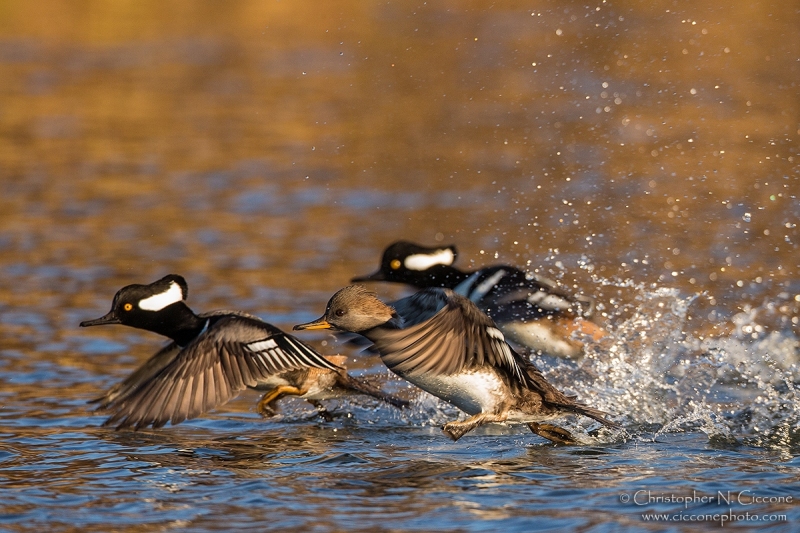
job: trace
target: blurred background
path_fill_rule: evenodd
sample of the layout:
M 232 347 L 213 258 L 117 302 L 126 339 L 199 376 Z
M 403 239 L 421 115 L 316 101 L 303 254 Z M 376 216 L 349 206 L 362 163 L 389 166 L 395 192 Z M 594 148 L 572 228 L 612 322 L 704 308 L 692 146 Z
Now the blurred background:
M 383 247 L 397 239 L 458 244 L 462 268 L 501 261 L 528 267 L 588 294 L 604 294 L 601 280 L 631 280 L 705 293 L 705 303 L 727 318 L 745 307 L 773 303 L 784 327 L 797 327 L 800 123 L 800 14 L 792 2 L 696 3 L 684 10 L 671 1 L 559 2 L 381 2 L 3 2 L 0 6 L 0 305 L 18 308 L 46 297 L 54 312 L 67 306 L 104 307 L 118 287 L 176 272 L 187 276 L 196 306 L 242 306 L 280 316 L 311 298 L 317 307 L 353 275 L 375 270 Z
M 0 397 L 2 486 L 9 488 L 0 523 L 16 529 L 57 522 L 86 531 L 189 524 L 223 530 L 242 525 L 376 530 L 392 515 L 398 527 L 529 530 L 531 516 L 555 530 L 613 523 L 621 513 L 618 490 L 639 490 L 643 472 L 659 472 L 653 490 L 685 489 L 688 476 L 715 492 L 731 480 L 797 493 L 798 412 L 800 270 L 800 8 L 793 1 L 438 1 L 0 1 Z M 575 364 L 544 361 L 548 378 L 624 421 L 630 434 L 587 451 L 547 448 L 523 431 L 450 444 L 436 426 L 458 414 L 420 399 L 411 415 L 370 408 L 328 425 L 309 421 L 313 413 L 265 423 L 254 413 L 255 393 L 181 427 L 133 435 L 104 430 L 85 404 L 145 360 L 161 344 L 154 334 L 119 327 L 78 330 L 79 321 L 105 315 L 118 288 L 178 272 L 189 280 L 189 303 L 197 312 L 227 307 L 255 313 L 283 328 L 319 317 L 328 298 L 353 276 L 376 270 L 383 248 L 397 239 L 457 245 L 462 269 L 505 262 L 555 280 L 567 290 L 598 298 L 598 320 L 612 333 L 613 343 Z M 389 378 L 379 361 L 359 357 L 349 367 Z M 383 298 L 399 296 L 401 287 L 375 286 Z M 332 352 L 329 336 L 305 337 Z

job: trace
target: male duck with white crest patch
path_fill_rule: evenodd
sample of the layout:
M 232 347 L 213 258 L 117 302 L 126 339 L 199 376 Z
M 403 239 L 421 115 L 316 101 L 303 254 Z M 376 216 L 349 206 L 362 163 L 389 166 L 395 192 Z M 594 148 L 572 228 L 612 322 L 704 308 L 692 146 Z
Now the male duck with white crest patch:
M 594 311 L 594 301 L 589 297 L 572 295 L 559 289 L 553 281 L 528 274 L 515 267 L 504 265 L 489 266 L 473 272 L 463 271 L 453 266 L 458 253 L 455 245 L 428 247 L 406 241 L 397 241 L 386 248 L 382 257 L 380 268 L 372 274 L 354 277 L 353 282 L 384 281 L 408 284 L 417 288 L 437 287 L 448 288 L 468 298 L 493 319 L 509 340 L 529 350 L 559 357 L 576 358 L 582 356 L 585 340 L 599 341 L 607 333 L 590 319 Z
M 355 285 L 340 290 L 329 301 L 324 315 L 315 321 L 295 326 L 295 330 L 329 329 L 357 333 L 372 341 L 382 360 L 391 371 L 424 390 L 456 406 L 471 416 L 464 421 L 445 423 L 443 430 L 454 440 L 484 423 L 524 423 L 535 433 L 556 443 L 573 444 L 577 441 L 567 430 L 543 422 L 571 414 L 581 414 L 614 428 L 618 425 L 604 417 L 606 413 L 578 402 L 574 398 L 563 394 L 549 383 L 535 366 L 512 349 L 490 318 L 480 311 L 472 301 L 447 289 L 428 288 L 389 306 L 363 287 Z
M 183 277 L 172 274 L 148 285 L 129 285 L 119 290 L 114 298 L 111 311 L 102 317 L 82 322 L 81 327 L 112 324 L 121 324 L 154 332 L 170 338 L 172 342 L 156 353 L 130 376 L 95 401 L 113 413 L 104 425 L 140 428 L 149 426 L 158 427 L 196 417 L 225 403 L 247 388 L 266 391 L 257 408 L 263 416 L 274 414 L 274 404 L 281 396 L 292 395 L 305 399 L 318 406 L 317 400 L 337 398 L 347 394 L 366 394 L 400 407 L 407 405 L 405 401 L 387 395 L 365 382 L 348 375 L 340 365 L 345 361 L 342 356 L 322 356 L 305 343 L 252 315 L 235 311 L 215 311 L 196 315 L 185 303 L 189 288 Z

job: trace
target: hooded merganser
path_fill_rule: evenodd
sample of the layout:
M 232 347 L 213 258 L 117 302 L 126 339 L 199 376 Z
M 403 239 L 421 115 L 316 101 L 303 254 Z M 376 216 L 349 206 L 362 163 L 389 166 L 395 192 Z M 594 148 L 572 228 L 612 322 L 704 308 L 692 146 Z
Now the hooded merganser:
M 452 266 L 457 256 L 456 246 L 426 247 L 406 241 L 397 241 L 385 249 L 380 268 L 374 273 L 353 278 L 351 282 L 382 281 L 404 283 L 418 288 L 437 287 L 449 288 L 471 300 L 495 321 L 506 336 L 515 343 L 530 350 L 567 358 L 578 358 L 583 352 L 582 336 L 597 341 L 606 336 L 606 332 L 590 320 L 594 310 L 594 301 L 588 297 L 571 295 L 559 289 L 554 282 L 545 278 L 534 277 L 512 266 L 498 265 L 483 268 L 473 272 L 462 271 Z
M 149 285 L 129 285 L 119 290 L 114 298 L 111 311 L 99 319 L 81 322 L 80 327 L 110 324 L 121 324 L 162 334 L 173 341 L 155 354 L 131 375 L 94 402 L 114 412 L 104 424 L 138 429 L 151 425 L 155 428 L 193 418 L 225 403 L 247 388 L 267 391 L 258 405 L 257 411 L 264 416 L 274 414 L 274 402 L 284 395 L 296 395 L 317 405 L 316 400 L 335 398 L 348 393 L 368 394 L 398 406 L 408 405 L 405 401 L 388 396 L 370 385 L 348 375 L 340 365 L 345 359 L 337 356 L 324 357 L 303 342 L 254 316 L 234 311 L 215 311 L 196 315 L 185 303 L 189 287 L 182 276 L 169 275 Z
M 324 315 L 316 321 L 294 326 L 293 330 L 329 329 L 357 333 L 372 341 L 382 360 L 391 371 L 424 390 L 454 405 L 471 416 L 464 421 L 446 423 L 442 430 L 454 440 L 484 423 L 525 423 L 535 433 L 556 443 L 571 444 L 576 442 L 573 436 L 564 429 L 540 422 L 571 414 L 582 414 L 613 428 L 618 425 L 605 418 L 606 413 L 577 402 L 574 397 L 566 396 L 551 385 L 534 365 L 514 351 L 507 343 L 493 321 L 470 300 L 448 289 L 429 288 L 396 302 L 394 309 L 363 287 L 355 285 L 340 290 L 329 301 Z

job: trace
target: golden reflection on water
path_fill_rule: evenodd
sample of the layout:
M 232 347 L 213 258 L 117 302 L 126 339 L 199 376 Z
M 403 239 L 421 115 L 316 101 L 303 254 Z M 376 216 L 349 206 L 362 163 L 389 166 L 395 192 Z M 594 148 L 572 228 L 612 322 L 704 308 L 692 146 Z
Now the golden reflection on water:
M 800 14 L 792 2 L 678 3 L 671 1 L 370 3 L 352 2 L 7 2 L 0 5 L 0 327 L 5 378 L 2 395 L 9 432 L 35 440 L 98 422 L 83 404 L 158 348 L 156 336 L 120 328 L 85 333 L 76 324 L 107 311 L 116 289 L 176 272 L 190 280 L 189 303 L 199 311 L 233 307 L 260 314 L 284 327 L 318 315 L 327 297 L 354 276 L 375 269 L 382 248 L 397 238 L 458 244 L 463 267 L 503 261 L 535 268 L 599 299 L 613 319 L 626 305 L 642 311 L 635 289 L 597 283 L 614 278 L 707 294 L 697 302 L 696 328 L 704 331 L 730 316 L 749 306 L 764 306 L 773 327 L 798 332 L 798 180 Z M 313 430 L 285 440 L 266 432 L 277 444 L 243 445 L 198 458 L 160 451 L 168 467 L 221 463 L 252 482 L 265 472 L 249 468 L 294 449 L 311 457 L 329 457 Z M 456 491 L 449 482 L 462 476 L 447 459 L 341 479 L 382 498 L 404 485 L 427 491 Z M 151 437 L 97 431 L 104 445 L 139 450 L 181 438 L 168 429 Z M 609 484 L 642 474 L 643 455 L 611 468 Z M 491 471 L 474 483 L 508 483 L 515 469 L 477 463 L 469 467 Z M 213 423 L 252 409 L 255 397 L 247 397 L 208 417 Z M 556 452 L 542 470 L 570 477 L 572 458 Z M 505 512 L 463 500 L 455 506 L 478 517 L 504 517 Z M 21 445 L 16 463 L 41 460 Z M 547 453 L 536 447 L 527 459 L 545 464 Z M 185 448 L 203 448 L 202 436 L 189 436 Z M 306 497 L 327 506 L 324 496 L 310 490 Z M 604 485 L 603 472 L 589 472 L 593 482 Z M 93 475 L 97 464 L 74 459 Z M 24 485 L 26 469 L 11 481 Z M 421 510 L 438 504 L 414 500 Z
M 720 7 L 705 1 L 677 11 L 672 2 L 624 2 L 591 6 L 573 2 L 443 4 L 436 6 L 239 2 L 230 4 L 179 2 L 165 9 L 160 3 L 55 3 L 43 10 L 23 3 L 6 5 L 2 25 L 4 108 L 0 121 L 5 189 L 2 222 L 19 250 L 24 235 L 35 241 L 20 259 L 32 263 L 69 263 L 75 266 L 113 265 L 114 271 L 136 276 L 144 253 L 172 267 L 223 270 L 237 267 L 234 261 L 207 264 L 210 249 L 194 233 L 208 227 L 270 258 L 252 282 L 270 285 L 293 280 L 318 285 L 281 256 L 314 252 L 324 243 L 338 254 L 323 267 L 339 285 L 359 266 L 399 235 L 429 242 L 438 233 L 481 263 L 480 249 L 537 267 L 552 248 L 566 258 L 585 253 L 602 274 L 665 279 L 687 290 L 705 289 L 734 300 L 735 281 L 787 281 L 796 277 L 797 257 L 795 228 L 797 171 L 797 15 L 789 5 L 760 3 Z M 255 189 L 279 198 L 245 213 L 231 211 L 239 192 Z M 384 194 L 360 206 L 357 197 Z M 320 197 L 304 203 L 308 189 Z M 344 201 L 336 191 L 353 191 Z

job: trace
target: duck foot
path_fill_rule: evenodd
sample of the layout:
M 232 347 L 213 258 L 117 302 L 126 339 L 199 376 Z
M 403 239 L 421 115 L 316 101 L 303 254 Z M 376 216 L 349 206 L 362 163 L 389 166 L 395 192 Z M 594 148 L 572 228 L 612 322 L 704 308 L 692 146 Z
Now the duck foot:
M 277 411 L 276 402 L 283 396 L 288 395 L 301 396 L 307 392 L 307 389 L 303 390 L 290 386 L 279 386 L 266 392 L 257 405 L 257 411 L 262 417 L 267 418 L 274 416 Z
M 568 445 L 574 445 L 579 443 L 577 441 L 570 432 L 562 428 L 549 424 L 541 424 L 534 422 L 528 424 L 529 429 L 534 433 L 557 444 Z
M 477 414 L 460 422 L 449 422 L 443 426 L 443 432 L 449 436 L 454 441 L 460 439 L 463 435 L 481 425 L 488 423 L 495 423 L 504 422 L 507 417 L 498 415 Z

